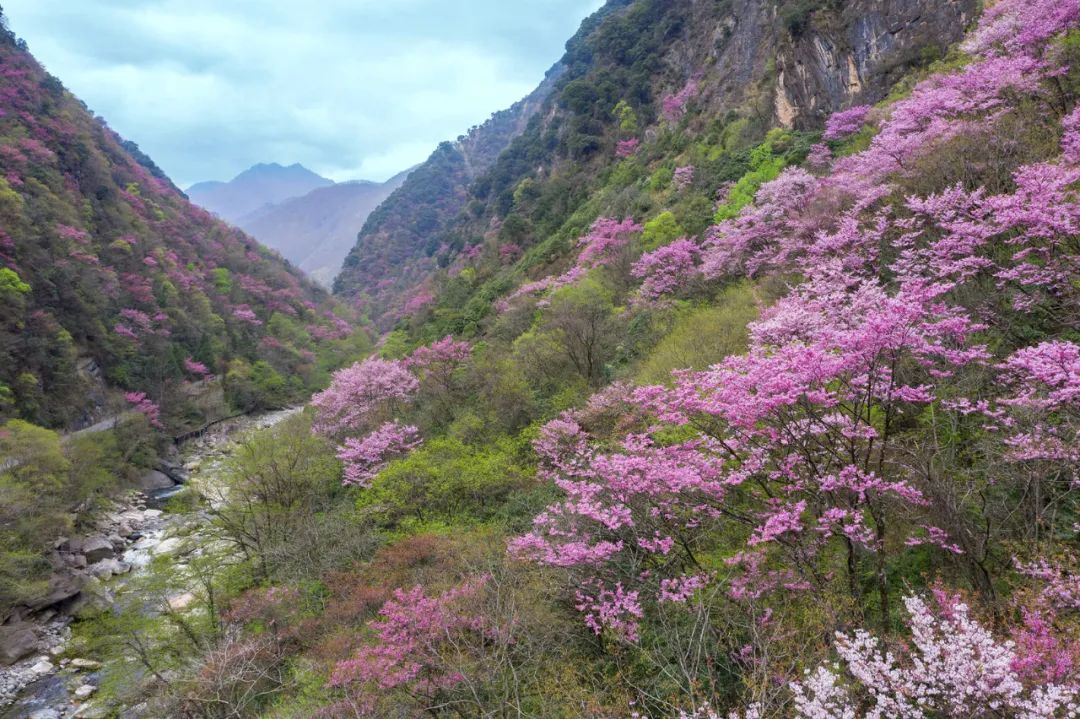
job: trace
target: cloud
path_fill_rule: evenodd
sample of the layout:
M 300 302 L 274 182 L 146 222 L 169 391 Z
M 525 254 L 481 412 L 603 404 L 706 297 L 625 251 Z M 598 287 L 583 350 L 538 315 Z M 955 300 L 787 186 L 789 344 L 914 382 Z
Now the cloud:
M 228 179 L 256 162 L 299 162 L 333 179 L 383 179 L 426 158 L 440 141 L 453 138 L 527 94 L 538 84 L 582 19 L 600 7 L 602 0 L 475 0 L 465 3 L 423 0 L 121 0 L 3 0 L 12 29 L 26 40 L 39 60 L 123 136 L 136 142 L 182 186 L 204 179 Z

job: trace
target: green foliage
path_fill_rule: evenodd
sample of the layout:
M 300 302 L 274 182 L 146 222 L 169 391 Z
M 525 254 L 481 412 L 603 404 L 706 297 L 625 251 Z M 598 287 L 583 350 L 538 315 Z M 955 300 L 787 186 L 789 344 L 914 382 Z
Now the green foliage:
M 738 180 L 730 190 L 725 202 L 716 210 L 715 221 L 720 222 L 735 217 L 746 206 L 751 203 L 758 189 L 763 184 L 776 178 L 784 168 L 793 161 L 799 152 L 805 157 L 805 149 L 797 146 L 795 141 L 801 139 L 805 145 L 805 138 L 798 138 L 788 131 L 773 129 L 767 136 L 764 142 L 753 149 L 750 154 L 749 163 L 750 170 Z
M 382 521 L 397 524 L 408 519 L 421 523 L 436 520 L 458 524 L 489 520 L 497 514 L 512 494 L 522 489 L 532 474 L 524 465 L 530 454 L 528 445 L 519 440 L 503 438 L 477 446 L 471 446 L 456 438 L 447 437 L 433 440 L 403 459 L 396 461 L 379 474 L 370 489 L 361 494 L 358 507 L 376 512 Z
M 299 378 L 293 377 L 291 381 L 287 380 L 266 361 L 260 360 L 252 364 L 238 358 L 231 362 L 225 377 L 225 394 L 230 405 L 242 413 L 265 409 L 280 409 L 301 396 L 303 387 L 299 382 Z
M 650 251 L 658 248 L 686 235 L 686 231 L 679 225 L 671 211 L 664 211 L 651 220 L 645 223 L 642 238 L 644 249 Z
M 702 370 L 730 355 L 741 353 L 745 348 L 747 340 L 746 324 L 757 317 L 758 312 L 752 288 L 745 283 L 727 289 L 712 304 L 682 311 L 670 331 L 644 360 L 637 374 L 637 382 L 641 384 L 670 383 L 672 370 L 688 368 Z
M 588 278 L 576 284 L 564 287 L 553 294 L 550 305 L 542 314 L 538 328 L 515 341 L 515 352 L 528 373 L 556 391 L 575 375 L 592 386 L 599 386 L 611 373 L 612 369 L 609 365 L 615 358 L 624 321 L 614 308 L 612 292 L 595 279 Z
M 246 438 L 235 449 L 222 470 L 222 483 L 210 490 L 221 505 L 213 521 L 217 532 L 249 561 L 260 578 L 319 576 L 320 570 L 327 571 L 327 557 L 333 557 L 332 565 L 362 556 L 374 546 L 362 522 L 350 521 L 339 511 L 345 492 L 340 483 L 340 466 L 330 445 L 311 432 L 309 417 L 298 415 Z M 313 557 L 311 551 L 325 552 L 325 557 Z
M 44 553 L 71 522 L 66 513 L 76 494 L 71 475 L 71 466 L 64 454 L 59 436 L 55 433 L 20 420 L 10 420 L 0 428 L 0 617 L 4 617 L 13 605 L 36 598 L 46 591 L 50 567 Z
M 624 100 L 620 100 L 613 110 L 613 114 L 618 122 L 618 126 L 621 131 L 628 134 L 636 134 L 640 128 L 638 117 L 632 106 Z
M 30 285 L 22 281 L 18 274 L 9 268 L 0 268 L 0 301 L 6 303 L 20 301 L 20 296 L 28 294 L 31 289 Z

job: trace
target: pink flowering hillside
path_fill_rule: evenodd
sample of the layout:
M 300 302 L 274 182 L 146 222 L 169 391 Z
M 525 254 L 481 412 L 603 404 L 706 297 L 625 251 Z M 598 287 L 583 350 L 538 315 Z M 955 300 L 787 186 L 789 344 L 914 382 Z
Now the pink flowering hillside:
M 223 469 L 227 490 L 213 508 L 224 570 L 187 560 L 200 579 L 195 609 L 109 618 L 93 628 L 121 646 L 132 646 L 130 624 L 153 627 L 149 657 L 110 655 L 160 715 L 190 717 L 732 719 L 1075 719 L 1080 713 L 1080 0 L 957 2 L 611 0 L 572 39 L 540 109 L 479 175 L 411 206 L 406 192 L 370 221 L 337 290 L 386 329 L 371 355 L 332 373 L 301 416 L 245 442 Z M 274 325 L 255 297 L 235 296 L 222 320 L 253 338 Z M 116 317 L 139 341 L 162 326 L 155 307 L 122 306 Z M 133 384 L 126 408 L 152 424 L 169 418 L 152 393 Z M 176 359 L 191 383 L 220 370 L 194 349 Z
M 160 424 L 178 427 L 200 419 L 200 409 L 188 402 L 190 384 L 224 377 L 230 400 L 237 409 L 279 404 L 302 397 L 304 383 L 317 383 L 325 370 L 315 356 L 327 349 L 338 352 L 353 332 L 353 317 L 272 252 L 190 204 L 153 163 L 133 145 L 121 139 L 39 66 L 21 43 L 5 30 L 0 40 L 0 418 L 17 417 L 52 426 L 86 425 L 123 408 L 102 392 L 102 385 L 142 393 L 161 407 Z

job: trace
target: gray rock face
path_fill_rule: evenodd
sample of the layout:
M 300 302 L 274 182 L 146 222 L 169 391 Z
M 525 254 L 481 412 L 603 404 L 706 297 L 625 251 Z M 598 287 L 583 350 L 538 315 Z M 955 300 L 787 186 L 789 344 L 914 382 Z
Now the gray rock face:
M 31 625 L 24 623 L 7 626 L 0 626 L 0 665 L 8 666 L 38 651 L 40 647 L 40 642 Z
M 161 459 L 157 466 L 157 470 L 168 477 L 174 484 L 183 484 L 187 482 L 189 478 L 188 471 L 181 465 L 168 459 Z
M 27 607 L 32 611 L 40 611 L 67 601 L 77 596 L 81 591 L 86 581 L 86 576 L 76 571 L 59 571 L 50 576 L 49 591 L 44 598 L 32 603 Z M 111 545 L 107 545 L 109 549 L 111 553 Z
M 89 571 L 95 578 L 104 580 L 116 575 L 124 574 L 131 570 L 131 565 L 125 562 L 112 558 L 108 558 L 90 566 Z
M 81 552 L 85 557 L 89 564 L 94 564 L 102 560 L 114 556 L 115 550 L 113 543 L 106 538 L 98 536 L 99 537 L 90 537 L 82 540 L 80 544 Z
M 138 484 L 140 489 L 144 492 L 148 493 L 173 487 L 176 484 L 165 473 L 155 470 L 150 470 L 140 478 Z
M 836 30 L 826 31 L 813 24 L 796 36 L 790 46 L 780 48 L 777 58 L 778 82 L 775 107 L 778 119 L 787 126 L 815 126 L 833 111 L 858 103 L 872 103 L 882 99 L 892 86 L 912 68 L 942 55 L 948 46 L 960 40 L 967 25 L 975 17 L 978 6 L 974 0 L 852 0 L 831 20 Z

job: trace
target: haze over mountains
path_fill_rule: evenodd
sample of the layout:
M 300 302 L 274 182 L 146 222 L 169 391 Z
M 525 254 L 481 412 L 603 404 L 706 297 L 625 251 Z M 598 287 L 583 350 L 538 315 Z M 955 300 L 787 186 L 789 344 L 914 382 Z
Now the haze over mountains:
M 298 164 L 286 166 L 276 163 L 255 165 L 228 182 L 201 182 L 188 188 L 187 193 L 193 202 L 249 233 L 261 242 L 275 250 L 323 285 L 329 286 L 340 270 L 343 260 L 355 243 L 357 233 L 375 208 L 403 183 L 408 173 L 402 173 L 383 183 L 356 181 L 336 184 Z

